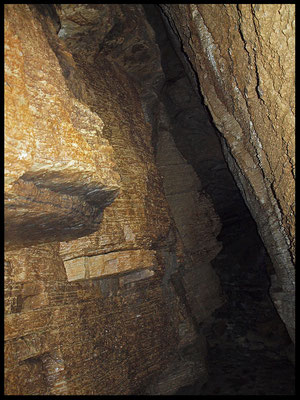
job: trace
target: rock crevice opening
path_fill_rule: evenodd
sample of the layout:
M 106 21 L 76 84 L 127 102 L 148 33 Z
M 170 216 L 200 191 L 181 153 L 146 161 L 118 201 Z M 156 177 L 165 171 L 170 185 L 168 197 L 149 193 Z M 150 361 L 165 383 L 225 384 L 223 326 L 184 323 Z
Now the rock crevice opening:
M 293 97 L 286 98 L 290 61 L 282 58 L 284 49 L 293 49 L 293 6 L 203 5 L 138 5 L 57 4 L 53 5 L 5 5 L 5 33 L 6 87 L 5 98 L 5 223 L 7 248 L 5 254 L 5 394 L 65 394 L 69 395 L 142 394 L 294 394 L 293 365 L 294 316 L 293 295 L 293 195 L 290 166 L 293 165 L 293 121 L 286 108 L 293 110 Z M 280 83 L 270 79 L 270 54 L 280 61 Z M 281 49 L 273 51 L 274 31 L 285 34 Z M 284 100 L 278 109 L 277 89 Z M 277 119 L 284 116 L 285 133 Z M 276 138 L 277 154 L 269 135 Z M 223 25 L 215 24 L 222 17 Z

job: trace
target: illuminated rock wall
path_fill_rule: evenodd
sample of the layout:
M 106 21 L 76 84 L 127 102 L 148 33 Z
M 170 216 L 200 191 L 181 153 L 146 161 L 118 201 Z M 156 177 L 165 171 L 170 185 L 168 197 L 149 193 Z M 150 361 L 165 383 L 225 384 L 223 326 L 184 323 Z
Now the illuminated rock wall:
M 294 306 L 295 218 L 295 6 L 275 4 L 239 5 L 195 5 L 161 5 L 170 34 L 180 56 L 183 60 L 196 90 L 200 89 L 214 121 L 221 134 L 224 153 L 228 163 L 243 196 L 257 224 L 258 229 L 272 260 L 276 273 L 272 278 L 271 295 L 292 339 L 294 340 Z
M 208 263 L 221 248 L 216 238 L 220 225 L 209 200 L 203 201 L 205 209 L 201 218 L 201 229 L 194 223 L 184 229 L 192 239 L 194 229 L 203 230 L 206 213 L 217 222 L 208 233 L 207 247 L 186 249 L 172 216 L 164 191 L 163 179 L 157 169 L 152 141 L 152 126 L 146 119 L 139 84 L 109 54 L 108 48 L 93 42 L 93 35 L 107 44 L 124 40 L 127 47 L 136 45 L 136 31 L 154 36 L 144 17 L 142 7 L 115 5 L 83 5 L 57 6 L 57 14 L 52 6 L 6 5 L 5 10 L 5 91 L 5 218 L 6 240 L 5 263 L 5 393 L 21 395 L 31 394 L 127 394 L 140 393 L 150 385 L 152 392 L 166 394 L 175 392 L 181 385 L 191 383 L 200 376 L 205 383 L 207 375 L 205 360 L 206 346 L 204 337 L 197 329 L 194 315 L 189 306 L 194 300 L 186 295 L 179 270 L 185 263 L 186 256 L 195 252 L 206 268 L 191 274 L 187 284 L 197 288 L 196 278 L 213 290 L 213 297 L 204 293 L 197 307 L 207 307 L 200 319 L 206 318 L 220 303 L 219 282 Z M 77 31 L 68 30 L 68 26 L 81 26 L 81 31 L 90 38 L 86 42 Z M 148 65 L 143 57 L 136 65 Z M 201 209 L 195 197 L 193 207 Z M 93 18 L 104 22 L 96 26 Z M 67 31 L 71 43 L 65 43 Z M 185 350 L 193 346 L 193 354 Z M 191 223 L 192 213 L 185 222 Z

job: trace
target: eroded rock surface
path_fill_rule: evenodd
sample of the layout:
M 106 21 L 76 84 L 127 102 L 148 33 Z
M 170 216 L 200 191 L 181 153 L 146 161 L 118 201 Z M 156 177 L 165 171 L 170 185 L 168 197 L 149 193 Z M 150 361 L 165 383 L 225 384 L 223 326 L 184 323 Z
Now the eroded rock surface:
M 271 293 L 277 308 L 294 341 L 294 308 L 295 204 L 295 120 L 295 5 L 220 5 L 161 5 L 173 38 L 177 37 L 177 50 L 182 45 L 185 54 L 179 51 L 197 91 L 197 81 L 214 121 L 223 138 L 222 143 L 226 159 L 247 204 L 257 224 L 259 231 L 272 260 L 276 273 L 273 278 Z
M 160 86 L 164 79 L 154 32 L 146 20 L 142 6 L 130 5 L 7 5 L 6 10 L 6 47 L 7 91 L 13 84 L 13 73 L 17 74 L 18 90 L 7 93 L 6 112 L 7 134 L 6 156 L 7 194 L 6 223 L 8 244 L 5 267 L 5 394 L 31 394 L 118 394 L 149 393 L 173 394 L 182 384 L 191 384 L 200 377 L 204 383 L 207 379 L 205 338 L 197 327 L 197 318 L 203 320 L 221 303 L 219 281 L 209 264 L 221 247 L 216 238 L 221 226 L 208 197 L 197 195 L 198 181 L 184 199 L 175 200 L 177 205 L 172 211 L 166 196 L 172 183 L 161 176 L 157 167 L 153 136 L 153 124 Z M 197 290 L 197 281 L 207 285 L 195 303 L 193 297 Z M 181 222 L 179 210 L 192 207 Z M 194 170 L 183 161 L 191 178 L 195 179 Z M 20 63 L 14 70 L 15 52 Z M 198 246 L 201 237 L 205 231 L 206 239 Z M 184 185 L 184 175 L 178 185 Z
M 180 387 L 197 383 L 201 388 L 208 378 L 206 337 L 219 321 L 212 316 L 224 303 L 219 277 L 212 266 L 223 246 L 217 237 L 221 231 L 221 220 L 230 225 L 243 218 L 244 208 L 226 165 L 215 131 L 197 97 L 198 86 L 193 69 L 204 73 L 193 58 L 182 64 L 179 57 L 162 57 L 167 50 L 164 33 L 151 27 L 151 11 L 142 5 L 96 4 L 57 4 L 53 5 L 5 5 L 5 50 L 6 77 L 5 108 L 6 115 L 5 154 L 5 221 L 7 248 L 5 255 L 5 393 L 21 395 L 87 395 L 174 394 Z M 181 12 L 192 32 L 193 21 L 213 6 L 167 5 L 162 8 L 181 35 Z M 279 230 L 270 193 L 262 184 L 262 192 L 267 191 L 262 215 L 267 229 L 280 241 L 284 235 Z M 254 200 L 250 200 L 249 182 L 254 185 L 246 170 L 237 181 L 254 216 L 259 197 L 256 186 Z M 253 117 L 249 102 L 248 118 L 255 133 L 250 146 L 245 135 L 245 154 L 260 143 L 260 120 Z M 274 298 L 282 302 L 281 313 L 291 335 L 290 320 L 284 310 L 286 293 L 283 288 L 279 272 L 279 290 Z M 237 10 L 241 28 L 238 32 L 245 43 L 248 6 L 240 6 Z M 226 158 L 234 173 L 240 158 L 233 152 L 229 153 L 229 138 L 222 142 Z M 218 127 L 223 134 L 206 91 L 208 83 L 203 77 L 204 96 Z M 234 119 L 244 115 L 235 97 L 231 102 Z M 195 94 L 190 94 L 186 71 L 195 85 Z M 191 50 L 198 41 L 198 31 L 191 36 Z M 249 59 L 255 57 L 245 44 L 237 49 L 249 52 Z M 193 50 L 205 59 L 200 47 Z M 185 15 L 190 6 L 193 13 L 191 18 Z M 216 4 L 213 9 L 217 17 L 220 10 Z M 228 17 L 235 6 L 223 6 L 228 8 Z M 212 99 L 218 104 L 219 94 Z M 170 66 L 161 65 L 167 59 Z M 261 88 L 255 92 L 263 96 Z
M 112 147 L 102 134 L 103 124 L 102 119 L 83 104 L 78 102 L 68 90 L 58 59 L 49 45 L 41 24 L 28 6 L 6 6 L 5 31 L 5 222 L 5 238 L 8 248 L 15 248 L 48 241 L 77 237 L 95 231 L 99 225 L 102 210 L 114 200 L 118 193 L 120 178 L 115 166 Z M 71 54 L 67 55 L 72 62 Z

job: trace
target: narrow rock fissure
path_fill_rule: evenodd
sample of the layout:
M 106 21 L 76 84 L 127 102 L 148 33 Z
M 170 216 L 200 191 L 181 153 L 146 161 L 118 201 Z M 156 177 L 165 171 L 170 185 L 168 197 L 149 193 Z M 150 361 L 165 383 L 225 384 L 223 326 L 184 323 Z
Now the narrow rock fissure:
M 181 395 L 240 395 L 293 394 L 294 384 L 292 358 L 293 346 L 286 329 L 277 312 L 269 295 L 270 277 L 274 272 L 270 259 L 257 231 L 256 225 L 248 209 L 220 152 L 221 147 L 218 136 L 220 133 L 214 125 L 208 111 L 203 102 L 201 92 L 196 95 L 180 61 L 165 30 L 163 21 L 154 6 L 144 6 L 148 20 L 156 34 L 156 40 L 160 48 L 161 60 L 166 80 L 160 96 L 169 114 L 172 125 L 172 135 L 178 149 L 199 176 L 205 190 L 210 196 L 217 212 L 221 219 L 222 229 L 218 237 L 224 247 L 212 262 L 212 264 L 220 279 L 222 289 L 226 300 L 224 305 L 214 311 L 210 317 L 199 324 L 199 331 L 204 332 L 208 345 L 207 363 L 208 367 L 208 379 L 206 383 L 201 382 L 179 389 L 176 394 Z M 201 156 L 202 147 L 214 146 L 211 159 Z M 188 115 L 194 107 L 197 111 L 182 125 L 182 114 Z M 180 80 L 184 81 L 184 85 L 180 85 Z M 183 59 L 188 59 L 185 53 Z M 168 21 L 165 15 L 164 22 Z M 183 48 L 179 42 L 178 47 Z
M 287 81 L 289 61 L 283 57 L 284 49 L 293 50 L 293 6 L 266 5 L 68 4 L 7 4 L 5 8 L 5 147 L 5 355 L 5 394 L 14 395 L 294 395 L 294 368 L 293 187 L 289 168 L 293 168 L 293 121 L 287 110 L 293 107 L 293 87 Z M 271 62 L 284 65 L 276 82 L 269 67 Z M 275 126 L 282 115 L 287 127 Z M 278 105 L 277 86 L 284 104 Z M 280 49 L 273 37 L 281 36 Z M 263 30 L 272 19 L 274 27 Z

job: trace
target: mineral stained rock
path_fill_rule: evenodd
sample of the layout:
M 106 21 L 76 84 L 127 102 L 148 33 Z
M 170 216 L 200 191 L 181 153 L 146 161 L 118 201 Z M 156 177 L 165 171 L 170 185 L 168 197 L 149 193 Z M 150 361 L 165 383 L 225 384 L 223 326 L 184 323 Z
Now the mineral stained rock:
M 142 5 L 5 5 L 5 56 L 6 78 L 5 107 L 6 116 L 5 153 L 5 221 L 7 248 L 5 254 L 5 393 L 11 395 L 91 395 L 149 393 L 173 394 L 182 384 L 190 384 L 200 377 L 204 383 L 207 378 L 205 337 L 197 331 L 194 312 L 207 300 L 207 311 L 201 314 L 202 319 L 220 304 L 219 282 L 211 269 L 210 261 L 221 248 L 216 238 L 221 226 L 209 200 L 204 197 L 199 205 L 194 186 L 191 196 L 200 226 L 194 222 L 179 233 L 164 190 L 169 184 L 157 169 L 153 141 L 153 107 L 157 99 L 154 82 L 159 86 L 164 78 L 152 29 L 146 21 Z M 186 289 L 197 290 L 196 278 L 213 289 L 213 297 L 203 291 L 193 311 Z M 200 250 L 195 249 L 192 232 L 199 234 L 204 230 L 206 213 L 214 224 Z M 196 261 L 185 266 L 187 256 L 194 256 Z M 189 213 L 184 223 L 189 224 L 195 214 Z M 188 174 L 194 179 L 192 168 L 187 167 Z
M 294 341 L 294 308 L 295 216 L 295 41 L 295 5 L 281 4 L 234 5 L 208 4 L 161 5 L 171 35 L 174 39 L 175 47 L 183 49 L 183 53 L 178 51 L 185 64 L 196 90 L 198 90 L 198 82 L 215 124 L 221 133 L 224 153 L 228 163 L 247 205 L 256 221 L 259 232 L 270 255 L 276 272 L 271 288 L 271 294 L 282 319 L 287 326 L 290 336 Z
M 221 226 L 212 201 L 193 165 L 188 163 L 174 137 L 174 122 L 164 102 L 167 95 L 180 100 L 175 85 L 164 92 L 166 80 L 154 31 L 147 21 L 143 5 L 97 4 L 13 5 L 5 5 L 5 290 L 5 393 L 9 395 L 87 395 L 174 394 L 179 387 L 207 380 L 205 337 L 199 326 L 223 302 L 218 278 L 210 264 L 222 247 L 217 239 Z M 238 6 L 232 5 L 165 5 L 161 8 L 175 32 L 175 39 L 181 38 L 185 56 L 189 61 L 186 68 L 196 89 L 198 77 L 207 104 L 223 137 L 224 152 L 272 258 L 277 274 L 272 285 L 278 309 L 292 336 L 292 288 L 289 284 L 293 269 L 289 251 L 293 249 L 293 225 L 288 212 L 292 206 L 289 163 L 293 163 L 292 121 L 283 108 L 293 110 L 292 80 L 269 80 L 268 59 L 275 59 L 284 77 L 289 75 L 285 50 L 292 48 L 293 29 L 292 7 L 283 5 Z M 281 47 L 274 47 L 273 28 L 268 31 L 259 18 L 262 13 L 277 23 L 274 30 L 286 33 Z M 225 26 L 214 25 L 221 15 Z M 207 147 L 214 154 L 213 139 Z M 239 64 L 248 74 L 239 74 Z M 221 47 L 225 37 L 227 47 Z M 286 103 L 286 93 L 292 94 Z M 286 119 L 283 133 L 283 114 Z
M 113 201 L 119 190 L 120 177 L 115 167 L 112 148 L 102 134 L 103 124 L 102 119 L 73 97 L 67 87 L 58 59 L 48 43 L 40 23 L 32 17 L 29 6 L 6 6 L 5 25 L 5 237 L 8 248 L 14 248 L 49 241 L 77 237 L 95 231 L 99 225 L 102 209 Z

